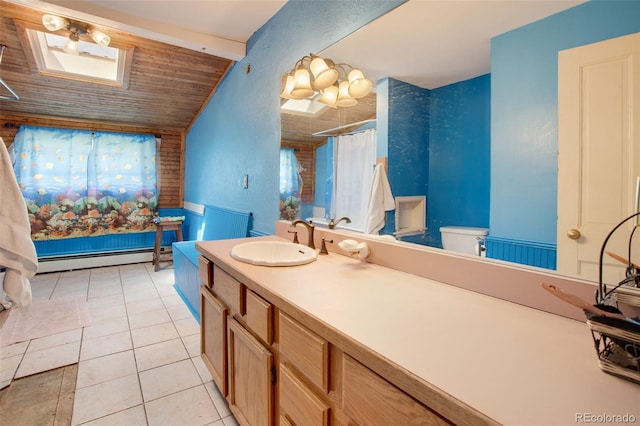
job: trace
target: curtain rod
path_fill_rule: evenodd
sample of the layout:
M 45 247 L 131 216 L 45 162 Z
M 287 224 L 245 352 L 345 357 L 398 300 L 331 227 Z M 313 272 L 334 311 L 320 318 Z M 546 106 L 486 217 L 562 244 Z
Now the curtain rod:
M 368 123 L 377 121 L 375 120 L 377 119 L 368 119 L 366 120 L 360 121 L 348 124 L 325 130 L 313 133 L 312 136 L 334 136 L 332 135 L 326 134 L 324 133 L 332 132 L 338 130 Z

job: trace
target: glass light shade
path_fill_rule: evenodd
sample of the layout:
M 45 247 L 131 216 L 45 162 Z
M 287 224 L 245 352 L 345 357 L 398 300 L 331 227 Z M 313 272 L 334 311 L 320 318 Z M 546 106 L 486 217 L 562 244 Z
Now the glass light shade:
M 291 91 L 291 95 L 296 99 L 303 99 L 313 95 L 314 93 L 313 89 L 311 88 L 309 71 L 306 69 L 301 67 L 296 70 L 294 77 L 294 86 Z
M 294 99 L 291 94 L 291 92 L 294 86 L 294 77 L 290 74 L 286 74 L 286 80 L 284 76 L 283 75 L 283 80 L 282 91 L 280 95 L 282 98 L 289 99 Z
M 77 35 L 75 41 L 71 36 L 73 35 L 70 35 L 69 39 L 63 49 L 66 53 L 71 54 L 78 55 L 79 53 L 79 42 L 77 38 Z
M 339 86 L 339 90 L 338 97 L 336 103 L 338 107 L 348 107 L 356 105 L 358 101 L 349 95 L 349 81 L 342 81 Z
M 326 88 L 334 84 L 338 77 L 338 71 L 334 68 L 330 67 L 324 59 L 320 57 L 314 57 L 309 66 L 312 73 L 314 77 L 314 88 L 317 90 L 321 90 Z
M 349 87 L 348 91 L 349 95 L 356 99 L 361 98 L 367 95 L 371 92 L 372 86 L 372 82 L 364 77 L 363 73 L 358 69 L 354 69 L 349 72 L 348 78 L 349 82 Z
M 337 108 L 336 101 L 337 103 L 338 94 L 339 90 L 337 86 L 333 85 L 324 89 L 321 96 L 318 100 L 318 102 L 322 103 L 332 108 Z
M 103 47 L 107 47 L 110 43 L 111 40 L 109 36 L 97 30 L 90 30 L 89 34 L 96 44 Z
M 64 18 L 52 15 L 42 15 L 42 22 L 46 29 L 50 31 L 56 31 L 65 28 L 67 25 L 68 21 Z

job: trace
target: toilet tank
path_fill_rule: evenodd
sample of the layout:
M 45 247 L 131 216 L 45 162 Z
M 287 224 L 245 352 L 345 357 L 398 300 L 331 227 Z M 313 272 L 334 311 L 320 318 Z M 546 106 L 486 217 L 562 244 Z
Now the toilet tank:
M 476 255 L 483 255 L 484 251 L 484 239 L 489 232 L 488 228 L 469 227 L 457 226 L 446 226 L 440 228 L 443 248 L 447 250 Z

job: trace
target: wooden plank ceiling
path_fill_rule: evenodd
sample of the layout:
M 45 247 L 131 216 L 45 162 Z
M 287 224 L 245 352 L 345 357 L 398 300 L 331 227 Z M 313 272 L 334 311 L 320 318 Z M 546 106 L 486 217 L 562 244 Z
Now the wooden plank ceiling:
M 77 120 L 140 126 L 152 128 L 186 130 L 208 99 L 234 61 L 150 40 L 108 28 L 93 26 L 111 36 L 113 47 L 134 46 L 134 51 L 127 88 L 123 88 L 41 75 L 35 65 L 29 46 L 21 38 L 21 28 L 26 27 L 46 31 L 41 22 L 43 12 L 0 0 L 0 43 L 7 46 L 0 67 L 0 76 L 20 97 L 19 101 L 0 100 L 0 114 L 19 114 L 40 117 L 57 117 Z

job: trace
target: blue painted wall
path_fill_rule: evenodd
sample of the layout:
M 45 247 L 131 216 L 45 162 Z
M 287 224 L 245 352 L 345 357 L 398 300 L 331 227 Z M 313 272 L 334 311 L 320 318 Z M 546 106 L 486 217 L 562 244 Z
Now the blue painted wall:
M 377 113 L 382 114 L 383 121 L 387 122 L 386 142 L 387 148 L 387 170 L 388 178 L 394 197 L 400 196 L 427 195 L 429 183 L 429 137 L 430 115 L 430 101 L 429 90 L 421 88 L 399 80 L 388 78 L 386 84 L 378 87 L 386 87 L 387 92 L 381 96 L 387 96 L 388 102 L 377 107 Z M 395 211 L 387 212 L 387 221 L 381 233 L 388 234 L 395 232 Z
M 491 134 L 491 188 L 490 227 L 492 236 L 527 242 L 538 242 L 556 245 L 557 181 L 557 59 L 558 51 L 640 31 L 640 1 L 599 1 L 593 0 L 531 24 L 493 38 L 491 44 L 491 109 L 492 113 Z
M 201 204 L 210 204 L 251 211 L 254 215 L 254 232 L 272 233 L 278 216 L 280 123 L 279 105 L 280 77 L 302 56 L 320 51 L 405 1 L 402 0 L 332 1 L 307 1 L 293 0 L 286 3 L 277 14 L 249 39 L 246 57 L 234 65 L 217 89 L 214 95 L 186 136 L 185 171 L 185 201 Z M 249 188 L 243 189 L 243 174 L 249 174 Z M 252 70 L 247 73 L 248 64 Z
M 440 246 L 439 227 L 448 225 L 479 227 L 489 227 L 490 173 L 490 113 L 491 83 L 489 74 L 431 90 L 431 113 L 428 209 L 428 227 L 435 244 Z

